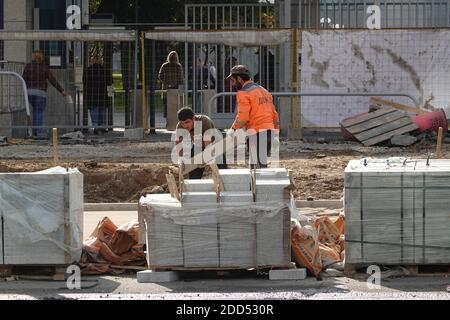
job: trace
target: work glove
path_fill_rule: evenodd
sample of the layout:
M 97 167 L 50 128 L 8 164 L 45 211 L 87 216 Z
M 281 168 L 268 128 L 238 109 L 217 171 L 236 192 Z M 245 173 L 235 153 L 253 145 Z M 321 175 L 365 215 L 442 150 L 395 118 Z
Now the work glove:
M 227 130 L 226 133 L 226 138 L 233 137 L 235 132 L 236 131 L 232 128 L 231 128 Z

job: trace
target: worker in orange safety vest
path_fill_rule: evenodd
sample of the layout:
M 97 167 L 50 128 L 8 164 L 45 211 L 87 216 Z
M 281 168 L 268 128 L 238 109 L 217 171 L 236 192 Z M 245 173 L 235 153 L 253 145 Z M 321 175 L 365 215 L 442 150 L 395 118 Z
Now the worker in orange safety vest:
M 231 80 L 232 84 L 237 90 L 237 113 L 236 118 L 232 126 L 227 132 L 227 136 L 233 136 L 236 129 L 246 129 L 248 137 L 248 145 L 250 157 L 250 164 L 251 168 L 259 167 L 263 168 L 267 167 L 268 157 L 271 151 L 272 143 L 278 143 L 279 121 L 279 117 L 273 102 L 273 97 L 266 89 L 251 80 L 249 70 L 243 65 L 236 65 L 231 70 L 227 78 Z

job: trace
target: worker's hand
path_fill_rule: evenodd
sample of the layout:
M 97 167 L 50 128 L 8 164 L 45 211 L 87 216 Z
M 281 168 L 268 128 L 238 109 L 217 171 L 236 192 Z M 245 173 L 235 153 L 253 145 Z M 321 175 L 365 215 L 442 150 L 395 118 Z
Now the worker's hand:
M 200 134 L 196 135 L 194 135 L 193 138 L 193 144 L 199 146 L 203 146 L 203 136 Z
M 60 94 L 63 94 L 61 95 L 65 97 L 68 96 L 68 93 L 65 91 L 64 91 Z
M 234 136 L 235 130 L 232 128 L 228 129 L 226 132 L 226 136 L 227 138 L 232 137 Z

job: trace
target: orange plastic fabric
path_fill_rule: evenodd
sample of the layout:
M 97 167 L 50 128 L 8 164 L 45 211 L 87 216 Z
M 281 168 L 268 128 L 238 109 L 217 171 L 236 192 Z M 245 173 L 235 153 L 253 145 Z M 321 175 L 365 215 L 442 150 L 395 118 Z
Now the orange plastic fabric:
M 341 261 L 340 250 L 341 249 L 337 246 L 333 245 L 327 245 L 320 243 L 319 246 L 322 267 L 326 267 L 333 264 Z
M 344 260 L 345 252 L 345 246 L 344 229 L 345 217 L 342 215 L 336 218 L 330 218 L 326 216 L 316 218 L 313 226 L 306 226 L 304 227 L 296 226 L 292 229 L 291 236 L 292 257 L 297 264 L 306 268 L 316 277 L 320 277 L 320 271 L 329 266 Z
M 313 229 L 309 229 L 306 227 L 301 227 L 295 226 L 291 232 L 291 240 L 292 256 L 295 262 L 300 265 L 306 267 L 314 276 L 318 277 L 322 269 L 322 265 L 319 247 L 319 243 L 317 240 L 317 236 Z
M 341 234 L 338 228 L 331 220 L 329 217 L 325 216 L 324 217 L 320 217 L 316 219 L 314 225 L 319 234 L 318 239 L 320 243 L 327 244 L 334 244 L 338 241 Z
M 82 274 L 115 274 L 124 273 L 123 269 L 112 268 L 111 265 L 122 266 L 146 266 L 146 259 L 143 244 L 138 244 L 139 226 L 138 222 L 134 221 L 117 228 L 115 224 L 106 216 L 99 223 L 90 237 L 84 242 L 82 256 L 80 266 L 82 269 Z

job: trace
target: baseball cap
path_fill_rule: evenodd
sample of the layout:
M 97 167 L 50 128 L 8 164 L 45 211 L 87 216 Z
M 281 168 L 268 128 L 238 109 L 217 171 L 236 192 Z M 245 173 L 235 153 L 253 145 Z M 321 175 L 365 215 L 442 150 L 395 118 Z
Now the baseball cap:
M 246 74 L 250 76 L 250 73 L 246 66 L 242 65 L 237 65 L 233 67 L 232 66 L 230 73 L 227 77 L 226 79 L 228 79 L 233 75 Z

